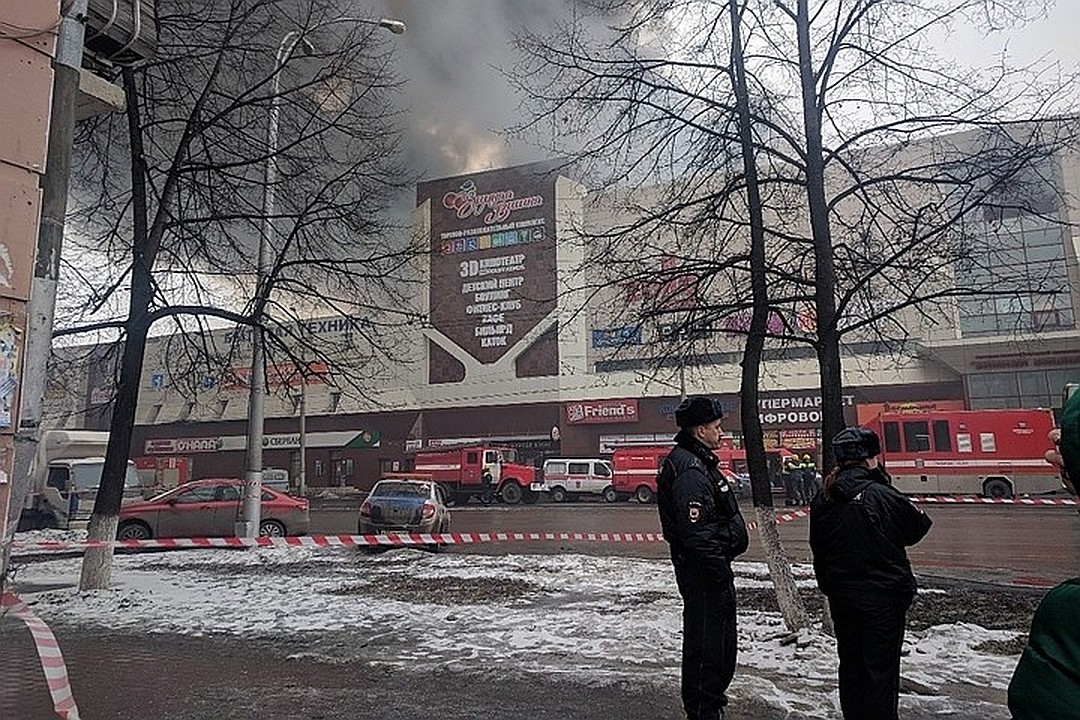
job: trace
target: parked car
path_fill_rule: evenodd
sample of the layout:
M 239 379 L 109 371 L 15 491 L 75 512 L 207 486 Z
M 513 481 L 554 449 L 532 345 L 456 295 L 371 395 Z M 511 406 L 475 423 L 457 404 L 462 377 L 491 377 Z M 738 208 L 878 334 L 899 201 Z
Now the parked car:
M 214 478 L 194 481 L 180 485 L 148 500 L 123 506 L 120 511 L 117 535 L 119 540 L 186 537 L 226 537 L 234 535 L 236 522 L 240 519 L 242 510 L 241 500 L 243 481 L 237 478 Z M 259 534 L 266 536 L 291 536 L 307 534 L 310 524 L 308 500 L 295 498 L 264 486 L 262 490 Z
M 421 480 L 404 477 L 379 480 L 359 508 L 358 534 L 364 535 L 392 532 L 425 533 L 447 533 L 450 527 L 450 515 L 442 486 L 431 480 Z

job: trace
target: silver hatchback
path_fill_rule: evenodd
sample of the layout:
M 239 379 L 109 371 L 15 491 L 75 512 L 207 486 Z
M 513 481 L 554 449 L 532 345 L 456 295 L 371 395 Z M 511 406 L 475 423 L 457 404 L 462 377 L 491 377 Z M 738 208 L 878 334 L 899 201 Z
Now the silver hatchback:
M 395 532 L 418 533 L 447 533 L 450 527 L 450 515 L 441 487 L 433 481 L 403 478 L 381 479 L 373 488 L 360 507 L 358 529 L 361 535 Z

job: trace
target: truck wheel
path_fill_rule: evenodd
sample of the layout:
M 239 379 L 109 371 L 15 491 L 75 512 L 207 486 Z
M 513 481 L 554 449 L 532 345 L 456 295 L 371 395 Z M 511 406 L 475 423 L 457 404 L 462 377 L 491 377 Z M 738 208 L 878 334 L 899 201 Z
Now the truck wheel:
M 549 493 L 549 497 L 553 502 L 560 503 L 564 502 L 567 498 L 566 491 L 561 487 L 556 486 L 551 489 Z
M 647 504 L 652 502 L 654 497 L 653 491 L 647 486 L 638 486 L 635 492 L 634 496 L 637 501 L 642 504 Z
M 146 540 L 151 539 L 152 535 L 150 528 L 145 523 L 136 520 L 121 522 L 117 531 L 117 539 L 122 541 L 125 540 Z
M 516 482 L 510 481 L 505 484 L 501 489 L 501 495 L 503 502 L 513 505 L 520 503 L 523 496 L 523 492 L 521 487 Z
M 609 503 L 613 503 L 617 501 L 618 495 L 616 491 L 613 486 L 607 486 L 603 491 L 602 496 L 605 501 Z
M 999 499 L 1010 499 L 1014 496 L 1011 486 L 1008 481 L 1002 478 L 991 478 L 986 480 L 983 486 L 983 494 L 985 497 Z

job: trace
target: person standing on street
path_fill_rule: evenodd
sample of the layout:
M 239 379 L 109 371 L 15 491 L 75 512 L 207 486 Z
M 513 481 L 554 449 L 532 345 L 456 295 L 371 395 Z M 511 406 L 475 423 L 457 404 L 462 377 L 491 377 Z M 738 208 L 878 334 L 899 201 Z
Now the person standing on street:
M 675 420 L 680 429 L 675 438 L 676 445 L 663 462 L 657 481 L 657 501 L 664 538 L 669 544 L 677 585 L 684 602 L 681 695 L 688 720 L 721 720 L 727 702 L 726 691 L 734 675 L 737 653 L 735 588 L 731 561 L 746 550 L 749 542 L 746 525 L 738 507 L 736 493 L 718 469 L 719 460 L 713 451 L 720 446 L 722 413 L 720 403 L 711 397 L 696 396 L 685 399 L 675 410 Z
M 482 488 L 481 501 L 483 505 L 489 505 L 494 501 L 493 486 L 494 482 L 492 473 L 489 467 L 484 467 L 481 476 L 481 484 Z
M 790 506 L 797 506 L 799 503 L 799 495 L 801 484 L 801 465 L 797 455 L 793 455 L 784 460 L 783 478 L 785 489 L 785 505 Z
M 839 656 L 839 689 L 841 709 L 845 720 L 896 720 L 898 716 L 900 661 L 907 611 L 918 588 L 905 549 L 921 540 L 933 524 L 926 514 L 891 485 L 890 479 L 876 459 L 882 448 L 877 434 L 866 428 L 850 426 L 831 440 L 837 466 L 825 479 L 822 490 L 810 505 L 810 544 L 818 586 L 829 601 Z
M 800 495 L 800 505 L 808 505 L 816 495 L 819 490 L 817 469 L 811 455 L 809 454 L 803 454 L 802 461 Z
M 1065 581 L 1051 589 L 1040 602 L 1033 619 L 1025 648 L 1008 686 L 1008 706 L 1015 720 L 1055 720 L 1080 716 L 1080 576 Z M 1050 438 L 1057 448 L 1046 453 L 1046 459 L 1062 471 L 1063 484 L 1070 493 L 1076 494 L 1075 478 L 1080 477 L 1080 392 L 1076 392 L 1065 402 L 1060 421 L 1061 427 L 1051 431 Z

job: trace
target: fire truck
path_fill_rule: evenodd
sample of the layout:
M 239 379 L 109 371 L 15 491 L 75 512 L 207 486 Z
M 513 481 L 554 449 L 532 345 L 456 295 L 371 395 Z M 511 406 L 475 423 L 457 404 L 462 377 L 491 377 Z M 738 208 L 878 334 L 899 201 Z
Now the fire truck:
M 878 433 L 882 441 L 882 459 L 897 488 L 907 494 L 978 494 L 993 498 L 1010 498 L 1014 496 L 1049 493 L 1062 489 L 1059 472 L 1045 460 L 1044 453 L 1053 447 L 1047 436 L 1054 425 L 1053 411 L 1047 409 L 1009 410 L 937 411 L 917 413 L 884 413 L 867 425 Z
M 615 448 L 612 458 L 613 483 L 617 496 L 621 498 L 631 497 L 641 503 L 649 503 L 654 501 L 657 488 L 656 481 L 663 459 L 671 452 L 673 445 L 662 445 L 620 446 Z M 749 482 L 745 451 L 727 448 L 713 450 L 720 462 L 717 469 L 743 494 L 749 493 Z M 767 451 L 770 481 L 774 495 L 784 493 L 781 477 L 781 467 L 785 458 L 794 455 L 790 451 L 783 449 Z
M 463 446 L 417 452 L 414 467 L 416 472 L 431 476 L 443 488 L 449 498 L 456 502 L 466 503 L 471 495 L 481 495 L 483 490 L 482 473 L 486 468 L 491 474 L 493 487 L 504 502 L 509 504 L 528 503 L 535 501 L 535 496 L 530 487 L 536 479 L 536 468 L 515 463 L 515 449 L 495 446 Z

